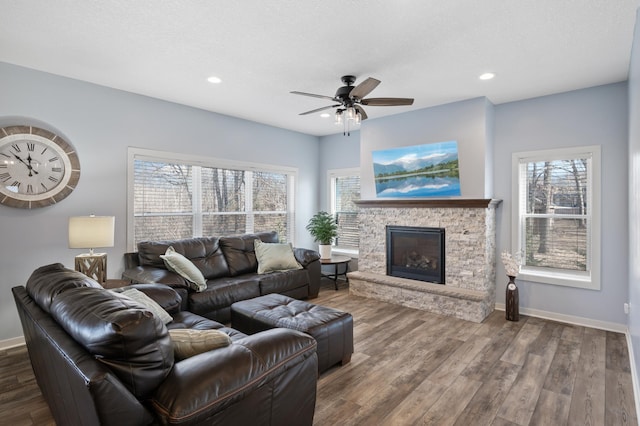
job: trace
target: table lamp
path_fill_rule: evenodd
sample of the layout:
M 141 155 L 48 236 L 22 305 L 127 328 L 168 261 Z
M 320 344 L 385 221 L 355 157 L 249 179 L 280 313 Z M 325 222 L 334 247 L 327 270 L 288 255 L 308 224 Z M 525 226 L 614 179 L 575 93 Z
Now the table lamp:
M 70 217 L 68 229 L 69 237 L 69 248 L 78 248 L 89 249 L 89 253 L 81 254 L 75 257 L 75 269 L 94 279 L 100 283 L 106 282 L 107 276 L 107 253 L 94 253 L 94 248 L 114 247 L 114 238 L 115 216 L 98 216 L 92 215 L 87 216 Z

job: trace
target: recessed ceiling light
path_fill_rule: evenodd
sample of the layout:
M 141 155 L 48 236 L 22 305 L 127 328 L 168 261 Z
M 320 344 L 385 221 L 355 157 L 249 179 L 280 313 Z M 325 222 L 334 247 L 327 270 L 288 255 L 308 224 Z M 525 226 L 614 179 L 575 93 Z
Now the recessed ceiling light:
M 481 74 L 479 77 L 479 79 L 484 80 L 489 80 L 494 78 L 495 77 L 495 73 L 489 72 L 488 72 Z
M 207 82 L 208 81 L 211 83 L 216 84 L 221 83 L 221 79 L 219 77 L 213 76 L 211 76 L 207 78 Z
M 332 115 L 328 113 L 323 113 L 319 115 L 321 116 L 320 117 L 324 118 L 328 118 Z

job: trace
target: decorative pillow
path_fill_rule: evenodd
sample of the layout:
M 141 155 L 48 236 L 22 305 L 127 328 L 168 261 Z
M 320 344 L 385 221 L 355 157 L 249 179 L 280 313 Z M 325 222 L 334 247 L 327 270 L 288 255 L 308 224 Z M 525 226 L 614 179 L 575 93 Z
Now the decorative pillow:
M 151 298 L 144 293 L 134 288 L 128 288 L 120 293 L 136 301 L 147 308 L 151 313 L 162 321 L 165 325 L 173 321 L 173 318 L 156 302 Z
M 269 243 L 265 243 L 258 239 L 254 242 L 255 248 L 255 252 L 258 263 L 258 268 L 257 272 L 260 274 L 276 271 L 280 271 L 296 269 L 302 269 L 302 266 L 296 261 L 291 244 Z
M 179 253 L 176 252 L 172 246 L 169 246 L 164 255 L 160 255 L 168 269 L 179 274 L 181 276 L 190 282 L 191 286 L 195 291 L 200 292 L 204 291 L 207 287 L 206 284 L 206 280 L 200 270 L 188 259 Z
M 170 329 L 169 334 L 174 347 L 174 355 L 177 360 L 184 359 L 211 350 L 228 346 L 231 342 L 230 337 L 225 333 L 219 330 L 211 329 L 207 330 L 185 329 Z

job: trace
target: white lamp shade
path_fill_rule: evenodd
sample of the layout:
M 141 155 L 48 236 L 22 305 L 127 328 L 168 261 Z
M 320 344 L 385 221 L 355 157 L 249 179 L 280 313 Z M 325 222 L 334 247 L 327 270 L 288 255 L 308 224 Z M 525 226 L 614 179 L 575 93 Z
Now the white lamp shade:
M 115 216 L 91 216 L 70 217 L 68 230 L 69 234 L 69 248 L 89 248 L 114 247 L 114 238 Z

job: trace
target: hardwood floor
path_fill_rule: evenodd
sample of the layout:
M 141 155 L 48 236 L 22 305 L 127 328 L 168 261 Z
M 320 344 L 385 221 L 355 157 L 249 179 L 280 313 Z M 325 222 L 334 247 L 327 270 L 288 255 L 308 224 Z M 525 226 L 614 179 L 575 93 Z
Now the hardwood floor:
M 621 334 L 522 316 L 519 322 L 506 321 L 504 312 L 496 311 L 481 325 L 349 295 L 343 282 L 337 292 L 329 285 L 324 285 L 319 298 L 314 302 L 350 312 L 354 317 L 355 351 L 350 364 L 330 370 L 320 377 L 314 425 L 319 425 L 608 425 L 637 425 L 626 338 Z
M 481 325 L 349 295 L 345 283 L 341 281 L 339 291 L 333 290 L 333 282 L 325 281 L 319 297 L 312 302 L 350 312 L 354 317 L 355 352 L 349 364 L 333 368 L 320 376 L 314 425 L 579 425 L 637 425 L 628 353 L 625 335 L 523 316 L 518 323 L 505 321 L 504 312 L 496 311 Z M 35 382 L 25 347 L 0 351 L 0 425 L 55 425 Z

